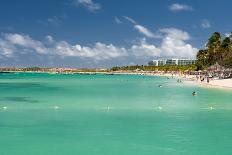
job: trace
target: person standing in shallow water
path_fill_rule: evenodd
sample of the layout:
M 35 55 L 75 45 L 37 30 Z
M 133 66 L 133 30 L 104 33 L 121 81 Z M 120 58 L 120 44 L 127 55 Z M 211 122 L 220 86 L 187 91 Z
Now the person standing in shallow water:
M 204 80 L 204 77 L 202 75 L 200 78 L 201 82 L 205 81 Z

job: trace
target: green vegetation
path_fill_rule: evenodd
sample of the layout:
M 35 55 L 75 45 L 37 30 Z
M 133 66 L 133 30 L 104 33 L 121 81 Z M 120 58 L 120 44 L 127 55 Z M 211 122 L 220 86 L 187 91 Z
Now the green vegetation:
M 209 37 L 208 42 L 205 49 L 201 49 L 197 54 L 197 61 L 196 66 L 197 64 L 197 70 L 201 70 L 205 69 L 210 66 L 215 64 L 217 62 L 218 64 L 227 68 L 231 68 L 232 66 L 232 31 L 230 35 L 224 38 L 222 38 L 220 33 L 218 32 L 214 32 L 210 38 Z
M 44 70 L 43 68 L 37 67 L 26 67 L 28 68 L 23 68 L 22 71 L 35 71 L 33 72 Z
M 172 65 L 156 66 L 146 66 L 140 65 L 137 65 L 133 66 L 129 66 L 115 67 L 111 68 L 111 71 L 133 71 L 137 70 L 148 71 L 166 71 L 164 72 L 169 71 L 182 71 L 180 72 L 189 71 L 194 71 L 198 68 L 197 67 L 196 65 L 188 65 L 184 66 Z

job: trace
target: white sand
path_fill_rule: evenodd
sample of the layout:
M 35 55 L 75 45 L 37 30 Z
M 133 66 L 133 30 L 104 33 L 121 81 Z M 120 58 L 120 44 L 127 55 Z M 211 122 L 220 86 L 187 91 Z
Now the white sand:
M 212 80 L 208 83 L 204 83 L 202 84 L 210 86 L 214 87 L 229 88 L 231 88 L 232 90 L 232 79 L 223 79 L 221 80 Z
M 199 79 L 197 80 L 195 75 L 186 75 L 184 76 L 178 76 L 184 79 L 185 80 L 187 80 L 184 82 L 188 82 L 194 84 L 194 83 L 196 84 L 200 84 L 202 86 L 216 88 L 221 88 L 232 89 L 232 79 L 227 79 L 213 80 L 211 79 L 208 84 L 206 81 L 202 82 L 201 83 Z
M 196 84 L 204 87 L 213 88 L 219 88 L 228 89 L 232 89 L 232 79 L 224 79 L 220 80 L 210 80 L 210 81 L 209 83 L 205 82 L 195 81 L 197 80 L 192 80 L 184 81 L 190 84 Z

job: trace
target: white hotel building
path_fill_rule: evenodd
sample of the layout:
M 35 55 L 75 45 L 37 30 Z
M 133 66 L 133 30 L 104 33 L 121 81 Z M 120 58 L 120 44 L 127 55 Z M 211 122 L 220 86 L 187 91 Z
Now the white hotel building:
M 148 65 L 151 66 L 156 66 L 171 65 L 177 65 L 181 66 L 195 64 L 196 62 L 196 60 L 188 59 L 160 59 L 158 60 L 153 60 L 148 62 Z

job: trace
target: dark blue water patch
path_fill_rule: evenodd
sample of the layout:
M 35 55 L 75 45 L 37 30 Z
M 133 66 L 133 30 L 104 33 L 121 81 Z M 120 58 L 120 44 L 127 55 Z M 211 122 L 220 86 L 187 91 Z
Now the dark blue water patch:
M 20 77 L 18 73 L 10 72 L 0 72 L 0 79 L 22 79 L 22 77 Z
M 40 101 L 38 100 L 33 99 L 30 97 L 1 97 L 0 100 L 0 102 L 13 102 L 28 103 L 37 103 Z
M 60 89 L 60 87 L 54 86 L 46 86 L 48 85 L 44 83 L 28 82 L 22 82 L 24 83 L 20 82 L 21 83 L 15 82 L 11 82 L 13 83 L 0 83 L 0 89 L 9 89 L 7 90 L 12 89 L 26 89 L 30 88 L 35 89 L 47 89 L 49 88 L 51 90 L 56 90 Z

